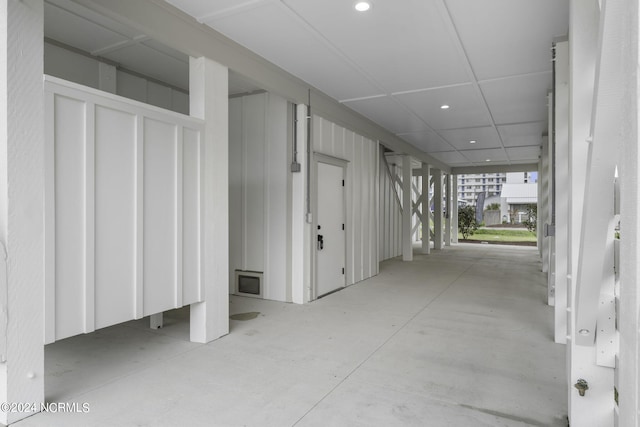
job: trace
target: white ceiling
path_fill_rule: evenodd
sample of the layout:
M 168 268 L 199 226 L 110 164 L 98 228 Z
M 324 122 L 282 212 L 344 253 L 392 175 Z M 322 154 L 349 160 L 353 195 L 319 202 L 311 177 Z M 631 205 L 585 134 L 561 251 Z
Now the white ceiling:
M 568 33 L 569 0 L 373 0 L 373 9 L 364 13 L 355 12 L 352 0 L 168 0 L 171 4 L 310 84 L 450 166 L 510 165 L 537 162 L 541 135 L 546 129 L 547 114 L 546 95 L 552 83 L 551 45 L 553 38 Z M 188 88 L 188 66 L 186 56 L 163 46 L 131 29 L 92 13 L 69 0 L 48 0 L 45 6 L 45 36 L 117 62 L 127 67 L 180 87 Z M 232 93 L 256 90 L 255 85 L 234 74 L 230 84 Z M 447 111 L 439 108 L 445 103 L 451 106 Z

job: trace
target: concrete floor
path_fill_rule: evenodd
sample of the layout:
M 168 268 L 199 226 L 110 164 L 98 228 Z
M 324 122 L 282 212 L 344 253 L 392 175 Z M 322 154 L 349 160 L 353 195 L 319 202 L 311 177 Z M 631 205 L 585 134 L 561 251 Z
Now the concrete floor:
M 461 244 L 427 256 L 417 255 L 412 263 L 392 260 L 382 263 L 380 275 L 304 306 L 237 297 L 231 297 L 230 314 L 259 313 L 253 320 L 231 320 L 231 334 L 206 346 L 188 342 L 188 313 L 185 309 L 166 313 L 164 329 L 148 330 L 148 320 L 131 322 L 58 342 L 46 347 L 46 395 L 48 402 L 89 402 L 89 413 L 40 413 L 14 425 L 21 427 L 44 426 L 493 426 L 567 426 L 564 347 L 552 342 L 552 309 L 545 305 L 546 288 L 535 248 L 526 247 Z

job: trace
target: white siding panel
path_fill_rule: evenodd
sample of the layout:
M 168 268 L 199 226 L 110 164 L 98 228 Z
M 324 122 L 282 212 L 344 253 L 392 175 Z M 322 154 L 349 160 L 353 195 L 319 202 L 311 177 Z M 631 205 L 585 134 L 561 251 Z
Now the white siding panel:
M 287 100 L 268 94 L 267 127 L 267 141 L 265 157 L 265 182 L 266 186 L 265 197 L 266 224 L 265 249 L 265 298 L 282 301 L 287 300 L 287 217 L 286 213 L 287 205 L 288 154 L 287 149 Z
M 66 284 L 57 287 L 56 292 L 61 297 L 55 300 L 55 336 L 74 335 L 83 332 L 84 316 L 84 302 L 83 298 L 85 282 L 84 271 L 84 252 L 85 238 L 84 227 L 85 187 L 84 183 L 85 131 L 85 102 L 60 96 L 55 96 L 56 123 L 54 127 L 55 137 L 55 162 L 58 166 L 55 170 L 55 216 L 57 220 L 55 224 L 55 282 Z
M 243 262 L 243 244 L 244 240 L 243 233 L 244 228 L 243 201 L 243 140 L 242 136 L 243 106 L 242 98 L 234 98 L 229 100 L 229 243 L 230 247 L 229 252 L 229 260 L 230 264 L 229 273 L 229 279 L 230 291 L 234 292 L 235 269 L 244 269 Z
M 243 98 L 243 166 L 244 176 L 243 207 L 245 232 L 243 236 L 244 259 L 242 269 L 254 271 L 264 272 L 265 224 L 265 135 L 266 94 L 262 94 Z
M 345 224 L 347 236 L 346 247 L 346 252 L 347 264 L 346 269 L 347 275 L 347 284 L 352 284 L 356 282 L 356 273 L 354 268 L 355 254 L 354 235 L 355 237 L 354 216 L 354 203 L 350 202 L 354 199 L 354 187 L 352 184 L 354 181 L 354 168 L 348 165 L 346 175 L 346 198 L 347 202 L 346 211 L 346 216 L 347 224 Z M 355 147 L 354 142 L 356 134 L 349 130 L 345 130 L 345 137 L 344 141 L 345 145 L 345 159 L 353 159 Z
M 116 84 L 118 95 L 122 96 L 142 102 L 147 102 L 147 83 L 146 79 L 118 70 Z
M 287 237 L 288 217 L 287 210 L 289 170 L 288 155 L 287 100 L 270 94 L 264 93 L 229 99 L 229 154 L 230 168 L 229 173 L 230 261 L 230 290 L 234 293 L 235 269 L 263 272 L 263 298 L 287 301 L 287 290 L 291 285 L 287 277 Z
M 381 204 L 379 213 L 383 216 L 380 219 L 380 233 L 383 238 L 380 242 L 381 247 L 379 251 L 381 255 L 380 261 L 401 255 L 402 238 L 401 221 L 401 207 L 395 190 L 396 186 L 391 174 L 396 172 L 389 169 L 382 153 L 379 157 L 379 175 Z
M 200 134 L 192 129 L 183 129 L 183 213 L 182 217 L 183 231 L 183 254 L 182 258 L 183 268 L 183 306 L 200 300 L 201 274 L 201 231 L 202 187 L 200 186 L 202 170 L 202 156 Z
M 98 88 L 99 81 L 98 62 L 95 60 L 63 48 L 44 42 L 44 73 L 53 76 L 70 80 L 89 87 Z
M 95 315 L 96 327 L 99 328 L 122 322 L 133 318 L 135 310 L 133 297 L 135 288 L 135 250 L 133 237 L 135 230 L 135 152 L 136 118 L 134 114 L 113 109 L 97 106 L 95 110 L 95 272 Z
M 171 110 L 172 106 L 172 89 L 167 86 L 156 83 L 152 81 L 147 81 L 147 98 L 146 102 L 152 105 Z
M 347 232 L 346 257 L 347 285 L 353 284 L 370 277 L 377 273 L 378 252 L 377 247 L 378 232 L 374 212 L 378 209 L 376 196 L 373 192 L 377 188 L 375 184 L 377 178 L 376 157 L 377 143 L 320 117 L 314 115 L 313 128 L 313 151 L 349 161 L 346 177 L 347 221 L 346 228 Z
M 362 263 L 362 254 L 363 250 L 362 243 L 362 215 L 364 206 L 362 205 L 363 201 L 362 186 L 362 158 L 361 158 L 363 139 L 361 135 L 356 135 L 354 139 L 352 165 L 354 171 L 354 175 L 351 184 L 353 191 L 353 218 L 352 227 L 354 231 L 354 258 L 353 262 L 354 278 L 354 283 L 363 280 Z
M 370 277 L 373 275 L 371 271 L 371 256 L 373 244 L 373 238 L 376 235 L 370 233 L 370 220 L 373 209 L 370 207 L 374 206 L 373 180 L 367 178 L 374 175 L 370 154 L 373 144 L 364 143 L 362 149 L 362 189 L 363 201 L 362 206 L 364 207 L 362 213 L 362 263 L 363 277 Z
M 171 110 L 187 115 L 189 114 L 189 104 L 190 100 L 188 94 L 174 89 L 172 89 L 172 99 Z
M 176 260 L 178 251 L 177 232 L 177 194 L 177 130 L 175 125 L 145 118 L 144 123 L 144 271 L 144 315 L 157 313 L 175 307 L 174 303 L 177 274 Z

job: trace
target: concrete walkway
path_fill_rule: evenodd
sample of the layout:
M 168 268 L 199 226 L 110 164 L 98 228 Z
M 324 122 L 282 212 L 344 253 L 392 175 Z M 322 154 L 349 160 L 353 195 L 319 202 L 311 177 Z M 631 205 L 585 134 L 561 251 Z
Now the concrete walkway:
M 244 320 L 231 320 L 231 334 L 206 346 L 188 342 L 188 312 L 183 310 L 167 313 L 163 330 L 148 330 L 148 321 L 132 322 L 52 344 L 46 349 L 47 399 L 53 402 L 89 403 L 90 411 L 85 413 L 41 413 L 16 424 L 20 427 L 43 426 L 492 426 L 567 426 L 564 347 L 552 342 L 552 309 L 545 305 L 546 290 L 536 248 L 460 244 L 405 263 L 397 259 L 382 263 L 381 275 L 304 306 L 237 297 L 231 297 L 231 313 Z

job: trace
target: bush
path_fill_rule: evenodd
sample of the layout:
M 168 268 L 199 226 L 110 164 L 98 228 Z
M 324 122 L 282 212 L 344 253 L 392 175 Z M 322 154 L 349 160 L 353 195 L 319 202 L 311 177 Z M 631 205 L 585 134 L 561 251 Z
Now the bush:
M 500 210 L 500 204 L 498 203 L 494 203 L 487 206 L 486 210 Z
M 536 232 L 537 226 L 537 204 L 528 204 L 527 207 L 527 218 L 522 222 L 527 228 L 530 232 Z
M 466 206 L 458 210 L 458 230 L 462 235 L 465 240 L 469 235 L 473 235 L 478 228 L 475 217 L 475 208 L 471 206 Z

